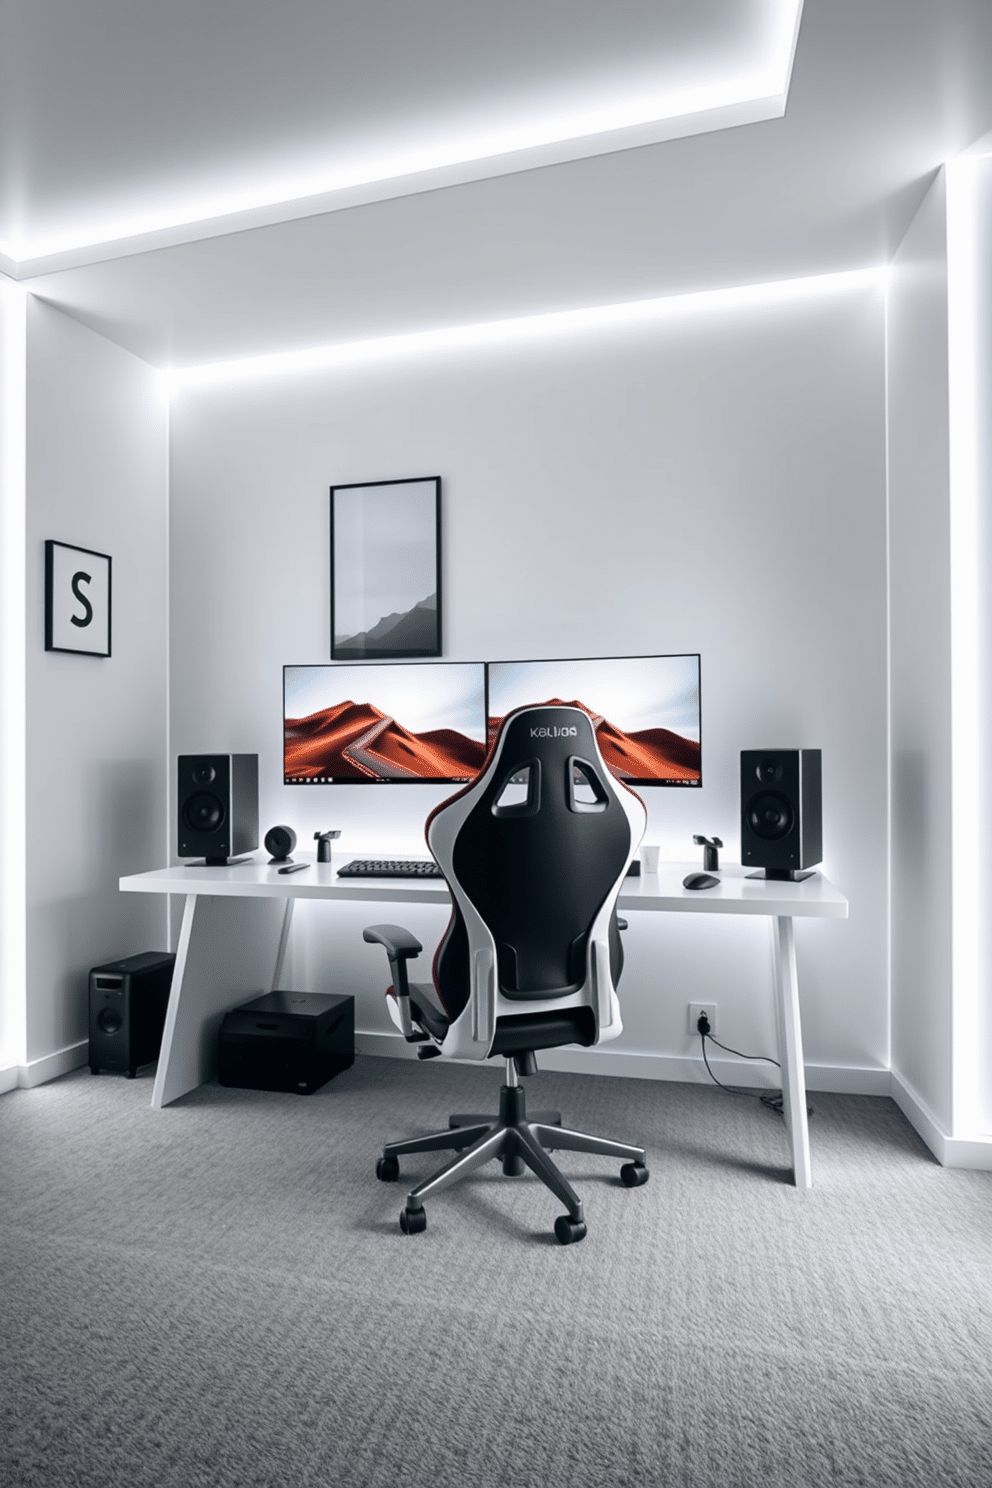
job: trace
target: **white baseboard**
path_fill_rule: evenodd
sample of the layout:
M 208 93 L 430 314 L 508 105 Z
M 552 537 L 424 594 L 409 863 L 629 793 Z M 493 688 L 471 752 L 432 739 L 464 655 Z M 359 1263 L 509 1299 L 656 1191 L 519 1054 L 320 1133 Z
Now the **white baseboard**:
M 648 1054 L 614 1049 L 609 1044 L 590 1049 L 564 1048 L 540 1051 L 539 1064 L 542 1069 L 576 1073 L 586 1073 L 652 1080 L 711 1084 L 701 1057 Z M 884 1069 L 806 1065 L 806 1077 L 808 1090 L 834 1093 L 890 1096 L 890 1071 Z M 779 1087 L 775 1067 L 724 1057 L 709 1061 L 719 1078 L 727 1083 L 759 1089 Z M 407 1045 L 398 1033 L 356 1032 L 356 1049 L 360 1053 L 387 1057 L 416 1058 L 416 1045 Z
M 416 1045 L 408 1044 L 398 1033 L 370 1032 L 355 1031 L 355 1049 L 357 1053 L 379 1057 L 410 1059 L 416 1059 Z
M 992 1171 L 992 1136 L 978 1135 L 971 1138 L 957 1138 L 950 1136 L 926 1104 L 896 1071 L 891 1071 L 891 1095 L 904 1115 L 929 1148 L 940 1164 L 947 1167 L 985 1171 Z
M 20 1066 L 12 1066 L 0 1072 L 0 1094 L 16 1089 L 29 1089 L 37 1087 L 86 1064 L 88 1060 L 88 1040 L 84 1040 Z
M 933 1113 L 897 1072 L 879 1068 L 806 1065 L 807 1089 L 813 1092 L 890 1096 L 942 1166 L 992 1172 L 992 1135 L 963 1138 L 950 1137 Z M 608 1045 L 594 1049 L 562 1048 L 540 1052 L 540 1064 L 547 1070 L 688 1083 L 710 1084 L 701 1058 L 651 1054 L 611 1049 Z M 88 1063 L 88 1042 L 84 1040 L 25 1064 L 0 1070 L 0 1095 L 18 1088 L 32 1089 Z M 355 1037 L 356 1051 L 378 1057 L 416 1059 L 416 1046 L 407 1044 L 397 1032 L 357 1031 Z M 710 1060 L 718 1076 L 727 1083 L 768 1089 L 776 1084 L 773 1066 L 765 1070 L 743 1061 L 723 1058 Z

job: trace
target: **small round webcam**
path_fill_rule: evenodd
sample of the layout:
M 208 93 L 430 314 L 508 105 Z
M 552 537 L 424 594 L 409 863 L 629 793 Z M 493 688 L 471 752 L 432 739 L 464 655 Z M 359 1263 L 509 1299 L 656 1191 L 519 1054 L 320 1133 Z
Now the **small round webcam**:
M 290 827 L 283 825 L 276 825 L 267 832 L 264 839 L 265 849 L 271 853 L 270 863 L 280 863 L 290 861 L 289 856 L 296 844 L 297 838 L 295 831 Z

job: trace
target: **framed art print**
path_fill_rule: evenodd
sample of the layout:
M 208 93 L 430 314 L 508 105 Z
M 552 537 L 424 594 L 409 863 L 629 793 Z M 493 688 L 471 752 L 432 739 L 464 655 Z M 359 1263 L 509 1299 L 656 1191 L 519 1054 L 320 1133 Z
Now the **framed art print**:
M 331 486 L 331 657 L 336 660 L 366 661 L 437 657 L 441 654 L 440 538 L 440 477 Z
M 111 656 L 111 556 L 48 539 L 45 544 L 45 650 L 106 657 Z

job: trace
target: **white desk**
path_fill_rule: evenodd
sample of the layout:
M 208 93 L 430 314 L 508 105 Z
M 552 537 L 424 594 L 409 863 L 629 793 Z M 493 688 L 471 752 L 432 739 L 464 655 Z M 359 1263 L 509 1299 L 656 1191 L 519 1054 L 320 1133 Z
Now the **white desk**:
M 342 853 L 329 864 L 313 864 L 302 872 L 282 876 L 262 859 L 226 868 L 177 867 L 121 878 L 121 891 L 181 895 L 185 902 L 175 970 L 151 1106 L 161 1108 L 208 1080 L 216 1070 L 217 1033 L 224 1013 L 253 996 L 278 987 L 288 943 L 294 903 L 298 899 L 450 904 L 444 880 L 343 880 L 335 877 L 337 868 L 357 854 Z M 782 1068 L 784 1114 L 790 1139 L 796 1187 L 812 1186 L 793 923 L 794 917 L 845 918 L 849 912 L 846 898 L 818 873 L 800 883 L 753 881 L 737 865 L 721 870 L 719 887 L 702 891 L 684 890 L 681 880 L 699 864 L 661 864 L 658 873 L 626 880 L 618 902 L 621 912 L 673 912 L 759 915 L 774 918 L 775 996 L 779 1058 Z

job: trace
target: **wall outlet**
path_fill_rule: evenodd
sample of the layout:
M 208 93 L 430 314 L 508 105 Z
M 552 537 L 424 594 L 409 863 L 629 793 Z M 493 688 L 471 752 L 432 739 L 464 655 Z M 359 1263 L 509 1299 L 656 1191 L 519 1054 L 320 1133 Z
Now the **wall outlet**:
M 695 1037 L 699 1037 L 698 1022 L 699 1016 L 704 1012 L 709 1022 L 709 1033 L 715 1037 L 717 1033 L 717 1008 L 715 1004 L 691 1003 L 688 1006 L 688 1032 Z

